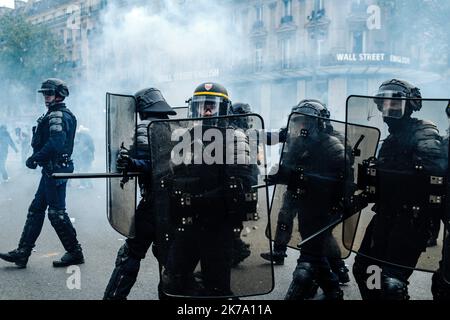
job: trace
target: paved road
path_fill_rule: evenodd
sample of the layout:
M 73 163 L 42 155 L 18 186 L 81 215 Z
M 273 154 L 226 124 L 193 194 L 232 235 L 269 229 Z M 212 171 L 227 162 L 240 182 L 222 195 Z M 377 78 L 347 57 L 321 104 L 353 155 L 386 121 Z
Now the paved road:
M 0 299 L 34 299 L 79 300 L 101 299 L 113 267 L 118 248 L 123 244 L 124 239 L 110 227 L 106 220 L 105 197 L 105 181 L 96 181 L 92 190 L 78 189 L 75 182 L 68 190 L 68 212 L 75 221 L 76 228 L 85 253 L 86 263 L 80 267 L 81 275 L 81 289 L 68 289 L 67 282 L 70 276 L 67 269 L 53 269 L 52 260 L 61 256 L 64 251 L 47 219 L 43 231 L 26 269 L 20 270 L 5 262 L 0 261 Z M 11 182 L 0 184 L 0 251 L 5 252 L 16 247 L 26 217 L 27 209 L 36 189 L 40 175 L 29 170 L 20 171 L 17 163 L 12 163 Z M 137 300 L 157 300 L 158 273 L 154 257 L 150 254 L 143 262 L 138 280 L 129 298 Z M 289 285 L 298 253 L 291 250 L 284 266 L 275 267 L 275 287 L 272 293 L 258 298 L 263 299 L 278 300 L 283 299 Z M 411 281 L 410 293 L 413 299 L 431 299 L 430 288 L 431 278 L 429 274 L 416 272 Z M 361 299 L 353 280 L 350 285 L 344 286 L 345 299 L 352 300 Z M 346 262 L 351 265 L 352 257 Z

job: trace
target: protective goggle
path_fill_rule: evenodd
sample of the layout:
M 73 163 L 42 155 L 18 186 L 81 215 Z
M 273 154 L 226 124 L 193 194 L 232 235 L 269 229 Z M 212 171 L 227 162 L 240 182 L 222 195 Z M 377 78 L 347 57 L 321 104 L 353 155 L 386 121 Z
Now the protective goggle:
M 216 117 L 221 115 L 220 109 L 224 102 L 224 98 L 220 97 L 212 96 L 193 96 L 191 103 L 191 110 L 193 118 L 212 117 Z
M 40 89 L 42 90 L 38 90 L 38 92 L 43 94 L 43 96 L 55 96 L 56 94 L 56 90 L 54 89 Z
M 401 119 L 405 115 L 406 105 L 406 94 L 402 92 L 394 91 L 383 91 L 376 94 L 375 102 L 379 111 L 382 112 L 383 118 L 388 118 Z

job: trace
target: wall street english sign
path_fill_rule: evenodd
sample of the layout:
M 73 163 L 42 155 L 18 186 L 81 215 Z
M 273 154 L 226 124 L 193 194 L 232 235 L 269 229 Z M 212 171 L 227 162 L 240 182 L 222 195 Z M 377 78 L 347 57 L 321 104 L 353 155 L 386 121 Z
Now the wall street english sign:
M 337 62 L 342 63 L 363 63 L 378 64 L 376 63 L 384 64 L 388 63 L 392 64 L 396 64 L 411 65 L 411 58 L 407 57 L 390 54 L 384 53 L 339 53 L 335 55 L 335 57 Z

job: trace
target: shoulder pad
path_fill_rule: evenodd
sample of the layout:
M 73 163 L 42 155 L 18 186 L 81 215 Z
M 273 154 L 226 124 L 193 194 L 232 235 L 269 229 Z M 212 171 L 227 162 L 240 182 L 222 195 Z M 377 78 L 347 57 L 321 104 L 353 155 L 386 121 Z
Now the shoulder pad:
M 426 140 L 430 139 L 441 140 L 441 138 L 439 134 L 439 131 L 436 125 L 429 121 L 419 120 L 415 123 L 414 124 L 413 129 L 413 133 L 414 137 L 418 140 Z
M 324 154 L 325 157 L 329 157 L 331 161 L 340 161 L 345 158 L 345 146 L 343 142 L 337 137 L 333 135 L 329 135 L 327 134 L 325 138 L 321 140 L 321 144 L 320 148 L 323 148 Z
M 61 111 L 53 111 L 48 115 L 49 119 L 49 123 L 50 133 L 61 132 L 63 128 L 62 129 L 63 120 L 62 122 L 63 114 Z
M 437 127 L 433 122 L 425 120 L 420 120 L 414 119 L 417 121 L 414 121 L 413 126 L 413 131 L 417 132 L 418 131 L 426 129 L 429 129 L 436 130 L 438 133 L 439 131 Z

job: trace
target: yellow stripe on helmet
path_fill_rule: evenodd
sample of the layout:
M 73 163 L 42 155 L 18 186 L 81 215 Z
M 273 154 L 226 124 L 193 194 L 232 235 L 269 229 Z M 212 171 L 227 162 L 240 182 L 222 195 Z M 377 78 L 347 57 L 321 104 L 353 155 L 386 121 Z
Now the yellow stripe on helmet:
M 193 94 L 195 95 L 193 96 L 200 96 L 204 95 L 215 96 L 219 96 L 227 99 L 228 101 L 229 99 L 229 98 L 226 94 L 214 92 L 197 92 Z

